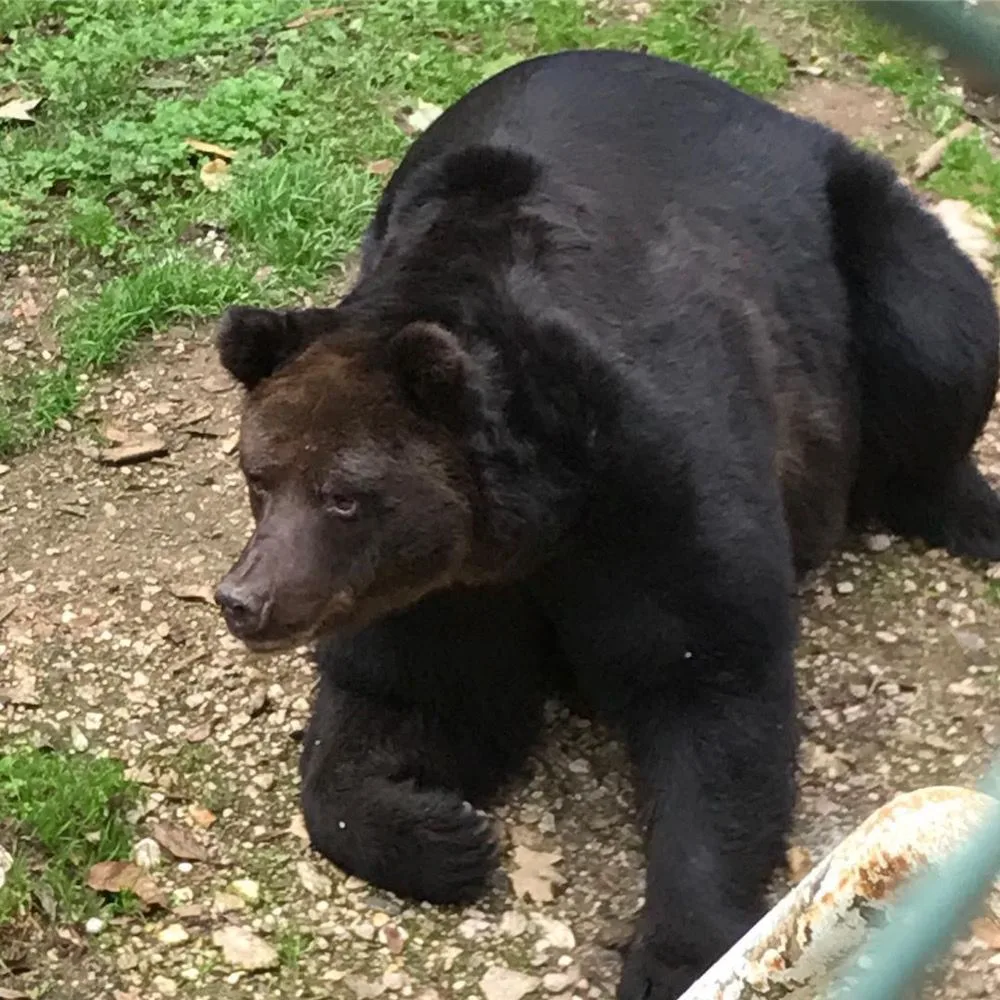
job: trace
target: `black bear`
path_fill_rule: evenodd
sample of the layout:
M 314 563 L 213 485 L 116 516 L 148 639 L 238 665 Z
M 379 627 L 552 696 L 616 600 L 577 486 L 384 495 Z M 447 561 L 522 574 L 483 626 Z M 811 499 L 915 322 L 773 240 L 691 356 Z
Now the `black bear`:
M 1000 503 L 970 457 L 997 391 L 999 330 L 988 284 L 887 165 L 821 125 L 797 118 L 693 69 L 646 55 L 585 50 L 537 58 L 504 71 L 459 100 L 414 144 L 390 182 L 365 239 L 360 279 L 336 308 L 276 311 L 234 306 L 220 328 L 221 362 L 248 390 L 239 451 L 257 529 L 216 595 L 232 632 L 259 650 L 319 639 L 320 689 L 302 755 L 303 807 L 313 845 L 341 868 L 401 894 L 442 903 L 469 901 L 489 886 L 497 855 L 490 827 L 478 809 L 524 761 L 540 728 L 542 700 L 564 680 L 621 733 L 635 763 L 649 853 L 646 898 L 618 991 L 622 1000 L 674 999 L 760 916 L 769 876 L 780 861 L 794 801 L 796 579 L 824 560 L 849 526 L 874 522 L 963 556 L 1000 558 Z

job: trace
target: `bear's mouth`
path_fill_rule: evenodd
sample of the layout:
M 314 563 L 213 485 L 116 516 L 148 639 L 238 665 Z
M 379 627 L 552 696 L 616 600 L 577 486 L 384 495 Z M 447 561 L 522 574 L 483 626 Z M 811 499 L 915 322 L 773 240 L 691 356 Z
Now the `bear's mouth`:
M 279 634 L 247 635 L 240 637 L 248 651 L 259 654 L 273 654 L 303 646 L 350 626 L 357 616 L 358 600 L 353 590 L 346 588 L 337 592 L 324 604 L 313 618 L 312 624 L 292 626 L 282 629 Z

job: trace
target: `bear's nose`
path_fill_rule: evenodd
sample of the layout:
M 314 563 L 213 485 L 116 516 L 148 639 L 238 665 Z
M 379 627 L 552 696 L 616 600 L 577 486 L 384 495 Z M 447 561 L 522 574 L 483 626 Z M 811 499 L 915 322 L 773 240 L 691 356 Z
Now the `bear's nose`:
M 233 634 L 239 638 L 246 638 L 260 632 L 265 626 L 269 609 L 269 603 L 265 594 L 235 582 L 224 580 L 215 591 L 215 599 L 222 611 L 228 627 Z

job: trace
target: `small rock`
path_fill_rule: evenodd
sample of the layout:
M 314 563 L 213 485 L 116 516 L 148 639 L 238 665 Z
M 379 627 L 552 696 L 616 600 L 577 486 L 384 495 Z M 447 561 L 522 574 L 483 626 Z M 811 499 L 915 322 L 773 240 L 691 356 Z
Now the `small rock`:
M 246 909 L 247 903 L 246 899 L 235 893 L 225 892 L 219 892 L 214 895 L 213 908 L 219 913 L 235 912 Z
M 260 888 L 258 883 L 251 879 L 239 879 L 231 882 L 229 888 L 237 895 L 249 903 L 255 903 L 259 900 L 260 894 Z
M 259 788 L 265 791 L 269 790 L 275 785 L 275 774 L 267 772 L 256 775 L 252 778 L 253 783 Z
M 841 581 L 836 584 L 836 591 L 840 594 L 844 595 L 854 593 L 855 587 L 853 583 L 849 581 Z
M 501 933 L 509 937 L 518 937 L 526 931 L 528 926 L 528 919 L 523 913 L 513 910 L 504 912 L 501 918 L 499 928 Z
M 402 953 L 405 948 L 406 941 L 408 937 L 406 931 L 390 923 L 388 923 L 382 927 L 378 931 L 377 937 L 380 943 L 387 947 L 390 953 L 394 955 L 398 955 Z
M 884 630 L 880 630 L 875 633 L 876 638 L 881 642 L 887 644 L 896 644 L 899 640 L 899 636 L 890 631 Z
M 351 932 L 360 939 L 369 942 L 374 941 L 376 934 L 376 927 L 369 921 L 359 921 L 350 926 Z
M 569 971 L 565 972 L 549 973 L 542 977 L 542 985 L 544 990 L 551 993 L 560 993 L 571 988 L 578 976 Z
M 160 943 L 169 946 L 176 946 L 186 942 L 191 938 L 186 929 L 180 924 L 174 923 L 165 927 L 157 936 Z
M 95 936 L 101 933 L 106 926 L 104 920 L 98 917 L 90 917 L 85 923 L 85 932 L 89 935 Z
M 382 983 L 389 991 L 401 991 L 408 983 L 408 977 L 402 971 L 396 970 L 387 970 L 382 977 Z
M 296 867 L 301 882 L 306 891 L 315 896 L 325 898 L 332 894 L 333 888 L 332 879 L 318 871 L 314 866 L 307 861 L 299 861 Z
M 481 978 L 479 984 L 481 990 L 486 1000 L 519 1000 L 536 991 L 541 984 L 540 978 L 501 966 L 491 966 Z
M 153 838 L 144 838 L 137 842 L 133 849 L 133 861 L 142 868 L 151 869 L 159 865 L 162 859 L 162 854 L 160 846 Z
M 343 978 L 344 984 L 350 989 L 359 1000 L 373 1000 L 383 994 L 386 989 L 384 983 L 377 981 L 371 981 L 359 975 L 349 975 Z
M 963 630 L 954 630 L 954 636 L 962 650 L 967 653 L 974 653 L 979 652 L 986 648 L 987 643 L 980 634 Z
M 540 944 L 562 951 L 572 951 L 576 946 L 576 941 L 572 929 L 566 924 L 553 918 L 538 915 L 533 917 L 533 922 L 542 932 L 542 940 Z
M 865 544 L 868 550 L 874 553 L 884 552 L 890 548 L 892 543 L 892 539 L 890 535 L 882 533 L 878 533 L 867 536 L 865 540 Z
M 250 971 L 258 971 L 276 967 L 279 963 L 279 956 L 276 950 L 264 940 L 243 926 L 229 926 L 212 932 L 212 943 L 221 950 L 225 961 L 235 968 Z
M 169 997 L 177 996 L 179 986 L 176 981 L 161 975 L 156 975 L 152 980 L 153 989 L 162 996 Z

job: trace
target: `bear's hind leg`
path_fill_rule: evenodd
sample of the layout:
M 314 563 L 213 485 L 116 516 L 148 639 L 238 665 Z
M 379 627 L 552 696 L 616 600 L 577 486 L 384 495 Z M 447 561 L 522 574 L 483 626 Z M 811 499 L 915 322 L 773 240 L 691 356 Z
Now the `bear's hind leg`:
M 957 465 L 937 483 L 922 488 L 911 483 L 888 486 L 882 501 L 882 517 L 889 528 L 904 536 L 921 538 L 932 546 L 945 548 L 952 555 L 993 561 L 1000 560 L 1000 499 L 970 457 Z
M 541 728 L 544 697 L 541 678 L 545 649 L 543 622 L 514 595 L 492 591 L 457 591 L 433 596 L 342 643 L 330 644 L 320 650 L 320 685 L 313 715 L 304 739 L 301 764 L 303 813 L 313 847 L 346 872 L 403 896 L 438 903 L 467 903 L 485 892 L 497 863 L 497 849 L 490 822 L 467 801 L 484 804 L 525 760 Z
M 1000 328 L 991 288 L 937 219 L 924 210 L 884 162 L 843 144 L 832 148 L 828 191 L 833 217 L 836 254 L 849 299 L 852 328 L 852 362 L 857 378 L 862 434 L 862 449 L 852 507 L 856 524 L 873 518 L 905 536 L 921 538 L 956 555 L 1000 559 L 1000 502 L 975 466 L 971 451 L 987 420 L 997 390 Z

